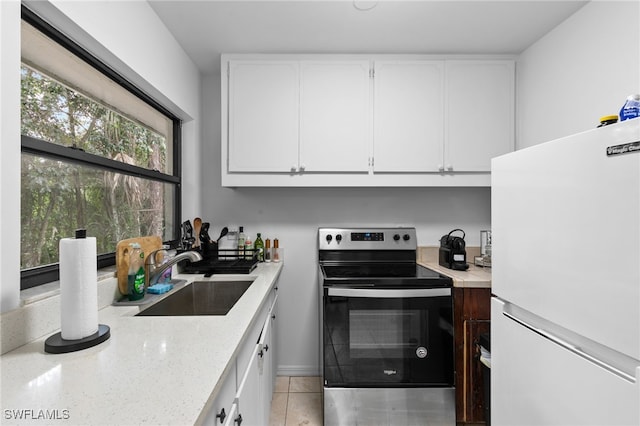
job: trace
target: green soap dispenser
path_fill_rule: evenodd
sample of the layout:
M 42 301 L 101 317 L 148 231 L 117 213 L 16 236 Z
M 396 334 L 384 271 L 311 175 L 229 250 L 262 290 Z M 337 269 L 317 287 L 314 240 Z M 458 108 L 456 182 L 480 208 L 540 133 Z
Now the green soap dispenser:
M 145 289 L 144 251 L 143 252 L 139 243 L 131 243 L 131 244 L 127 285 L 127 296 L 130 301 L 140 300 L 144 297 Z

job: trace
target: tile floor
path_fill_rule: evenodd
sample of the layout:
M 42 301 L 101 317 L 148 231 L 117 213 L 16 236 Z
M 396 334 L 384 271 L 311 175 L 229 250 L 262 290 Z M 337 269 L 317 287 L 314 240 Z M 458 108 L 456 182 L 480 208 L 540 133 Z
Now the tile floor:
M 276 383 L 272 401 L 270 417 L 270 426 L 322 426 L 323 422 L 322 403 L 322 389 L 320 377 L 299 377 L 277 376 Z

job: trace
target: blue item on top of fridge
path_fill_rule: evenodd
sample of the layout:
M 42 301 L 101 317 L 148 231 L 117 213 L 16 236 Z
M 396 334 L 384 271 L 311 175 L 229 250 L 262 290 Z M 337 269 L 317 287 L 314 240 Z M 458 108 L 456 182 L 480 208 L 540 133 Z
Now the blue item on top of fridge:
M 623 106 L 620 111 L 620 121 L 624 121 L 628 119 L 636 118 L 640 116 L 640 94 L 636 94 L 628 96 Z

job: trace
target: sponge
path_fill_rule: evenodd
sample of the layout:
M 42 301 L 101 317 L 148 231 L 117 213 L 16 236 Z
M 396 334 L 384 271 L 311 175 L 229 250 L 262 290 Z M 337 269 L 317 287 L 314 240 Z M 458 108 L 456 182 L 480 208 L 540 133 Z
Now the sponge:
M 169 291 L 173 288 L 173 284 L 156 284 L 147 288 L 147 292 L 151 294 L 161 294 L 165 293 Z

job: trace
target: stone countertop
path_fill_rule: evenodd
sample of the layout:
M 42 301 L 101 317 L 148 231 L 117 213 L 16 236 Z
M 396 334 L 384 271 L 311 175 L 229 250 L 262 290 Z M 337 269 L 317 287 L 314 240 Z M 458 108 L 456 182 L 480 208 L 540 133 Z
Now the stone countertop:
M 134 317 L 140 311 L 138 306 L 108 306 L 99 311 L 99 323 L 110 326 L 111 335 L 108 340 L 92 348 L 65 354 L 48 354 L 43 351 L 46 336 L 5 354 L 0 358 L 2 424 L 49 424 L 54 423 L 79 425 L 96 424 L 172 424 L 181 425 L 201 423 L 227 374 L 234 373 L 231 362 L 275 283 L 282 269 L 282 263 L 260 264 L 250 275 L 215 275 L 208 279 L 200 275 L 175 275 L 176 279 L 197 280 L 244 280 L 255 277 L 255 281 L 226 316 Z
M 476 288 L 491 288 L 491 268 L 478 267 L 473 264 L 473 257 L 479 255 L 479 247 L 467 247 L 467 261 L 470 265 L 468 271 L 460 271 L 454 270 L 441 266 L 438 261 L 439 247 L 418 247 L 418 264 L 450 277 L 454 280 L 453 287 Z

